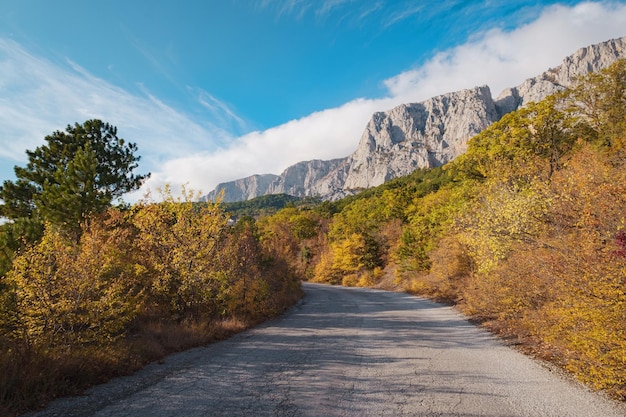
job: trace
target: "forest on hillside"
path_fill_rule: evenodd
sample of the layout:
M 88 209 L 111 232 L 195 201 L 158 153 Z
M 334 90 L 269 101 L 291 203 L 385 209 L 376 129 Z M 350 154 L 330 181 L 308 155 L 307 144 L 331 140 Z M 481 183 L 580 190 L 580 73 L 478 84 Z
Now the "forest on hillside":
M 92 198 L 89 212 L 79 207 L 71 225 L 59 220 L 69 204 L 61 203 L 64 190 L 93 170 L 95 158 L 91 145 L 82 147 L 71 167 L 72 176 L 42 180 L 39 187 L 3 187 L 27 203 L 5 207 L 3 215 L 16 214 L 0 228 L 0 409 L 7 414 L 41 405 L 54 396 L 70 393 L 174 351 L 219 338 L 283 311 L 300 297 L 299 280 L 350 286 L 369 286 L 406 291 L 457 305 L 464 313 L 531 353 L 558 363 L 583 381 L 618 398 L 626 399 L 626 61 L 619 61 L 606 70 L 580 78 L 575 87 L 507 115 L 470 141 L 466 153 L 442 168 L 422 170 L 336 202 L 306 201 L 303 205 L 289 198 L 267 198 L 270 208 L 257 201 L 230 207 L 231 212 L 239 210 L 239 221 L 231 226 L 224 203 L 194 203 L 198 196 L 186 191 L 177 199 L 166 188 L 157 202 L 147 199 L 133 206 L 113 206 L 110 199 Z

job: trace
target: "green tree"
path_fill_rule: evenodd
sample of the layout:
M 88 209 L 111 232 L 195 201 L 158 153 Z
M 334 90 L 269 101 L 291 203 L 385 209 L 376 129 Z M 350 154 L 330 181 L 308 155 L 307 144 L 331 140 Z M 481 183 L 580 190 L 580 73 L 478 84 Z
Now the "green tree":
M 34 199 L 42 217 L 55 224 L 64 226 L 65 230 L 80 231 L 80 225 L 85 216 L 105 210 L 110 204 L 109 196 L 102 196 L 96 186 L 98 161 L 96 155 L 88 142 L 84 147 L 77 150 L 73 159 L 69 161 L 66 167 L 58 167 L 55 173 L 53 182 L 47 179 L 45 180 L 40 194 L 36 195 Z
M 29 163 L 24 167 L 15 166 L 16 181 L 5 181 L 0 188 L 0 216 L 11 219 L 40 217 L 55 224 L 79 220 L 93 212 L 101 212 L 123 194 L 138 188 L 147 175 L 133 175 L 133 170 L 137 168 L 140 157 L 136 155 L 137 147 L 135 143 L 128 142 L 117 136 L 117 127 L 95 119 L 86 121 L 82 124 L 68 125 L 65 132 L 57 131 L 45 137 L 46 144 L 27 152 Z
M 570 106 L 569 111 L 580 116 L 578 126 L 582 136 L 587 138 L 611 149 L 619 155 L 623 154 L 624 146 L 624 139 L 626 128 L 626 60 L 622 59 L 597 73 L 590 73 L 580 78 L 575 86 L 566 92 L 566 98 Z
M 456 219 L 474 197 L 477 190 L 473 181 L 467 180 L 462 183 L 447 185 L 434 192 L 423 197 L 417 198 L 405 210 L 408 221 L 403 230 L 397 252 L 402 268 L 408 271 L 428 271 L 431 266 L 430 252 L 436 248 L 439 238 L 448 231 Z
M 574 115 L 562 111 L 562 98 L 558 95 L 553 95 L 538 103 L 532 103 L 521 109 L 508 114 L 469 141 L 467 152 L 452 162 L 452 170 L 458 170 L 465 178 L 497 178 L 501 180 L 522 179 L 526 181 L 536 177 L 548 179 L 562 166 L 562 157 L 572 149 L 577 138 L 572 129 L 577 119 Z
M 13 258 L 17 252 L 25 246 L 27 242 L 34 242 L 40 239 L 43 234 L 43 226 L 40 222 L 27 218 L 20 218 L 20 219 L 0 225 L 0 277 L 6 274 L 11 267 Z M 2 291 L 2 279 L 0 278 L 0 292 Z

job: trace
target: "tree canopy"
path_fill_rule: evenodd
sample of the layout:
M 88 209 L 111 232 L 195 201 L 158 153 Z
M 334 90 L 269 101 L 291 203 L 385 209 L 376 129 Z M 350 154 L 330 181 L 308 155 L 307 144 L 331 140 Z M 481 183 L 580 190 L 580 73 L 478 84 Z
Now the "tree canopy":
M 137 189 L 149 175 L 137 175 L 132 172 L 137 168 L 140 156 L 136 155 L 137 147 L 135 143 L 128 142 L 118 136 L 116 127 L 96 119 L 86 121 L 82 124 L 68 125 L 64 132 L 56 131 L 44 138 L 46 143 L 33 151 L 27 150 L 28 162 L 25 167 L 15 166 L 16 181 L 5 181 L 0 188 L 0 197 L 3 202 L 0 206 L 0 215 L 9 219 L 30 218 L 35 217 L 55 224 L 76 226 L 86 215 L 101 212 L 111 205 L 113 201 L 128 192 Z

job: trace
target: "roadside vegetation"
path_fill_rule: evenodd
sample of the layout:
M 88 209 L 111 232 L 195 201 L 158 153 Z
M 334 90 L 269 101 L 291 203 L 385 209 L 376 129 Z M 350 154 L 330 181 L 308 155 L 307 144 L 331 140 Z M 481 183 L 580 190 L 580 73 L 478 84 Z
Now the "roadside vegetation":
M 17 181 L 4 183 L 0 193 L 3 202 L 0 213 L 10 221 L 0 226 L 0 385 L 0 415 L 11 415 L 42 406 L 56 396 L 74 394 L 91 385 L 138 369 L 148 362 L 160 359 L 167 354 L 222 339 L 283 311 L 301 296 L 298 279 L 282 255 L 263 243 L 253 221 L 243 221 L 233 226 L 228 225 L 229 218 L 219 203 L 194 203 L 199 196 L 183 189 L 181 197 L 174 198 L 169 189 L 162 190 L 157 203 L 148 197 L 131 207 L 112 204 L 115 198 L 138 187 L 145 177 L 132 174 L 138 160 L 135 146 L 117 138 L 115 128 L 94 119 L 46 137 L 46 144 L 29 154 L 29 165 L 16 168 Z
M 300 201 L 282 195 L 241 204 L 197 203 L 197 195 L 184 190 L 178 199 L 167 189 L 154 201 L 148 198 L 132 206 L 114 205 L 114 199 L 138 186 L 145 177 L 131 174 L 137 163 L 134 145 L 118 140 L 113 128 L 95 120 L 46 137 L 47 145 L 29 153 L 29 166 L 16 169 L 17 182 L 5 182 L 0 192 L 0 214 L 9 220 L 0 229 L 0 415 L 40 406 L 54 396 L 74 393 L 87 386 L 133 370 L 168 353 L 216 340 L 283 311 L 300 297 L 299 280 L 351 286 L 369 286 L 406 291 L 457 305 L 462 311 L 526 351 L 560 365 L 591 386 L 626 401 L 626 62 L 621 60 L 606 70 L 581 78 L 575 87 L 507 115 L 470 141 L 466 153 L 444 167 L 418 171 L 337 202 Z M 116 178 L 105 176 L 112 166 L 119 170 Z M 229 226 L 231 214 L 239 220 Z

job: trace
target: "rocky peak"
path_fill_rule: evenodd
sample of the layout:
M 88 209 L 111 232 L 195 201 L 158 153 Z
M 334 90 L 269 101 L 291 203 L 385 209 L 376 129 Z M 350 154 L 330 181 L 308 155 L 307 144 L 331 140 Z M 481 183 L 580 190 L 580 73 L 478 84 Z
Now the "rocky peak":
M 204 201 L 215 201 L 223 191 L 223 202 L 245 201 L 259 196 L 267 194 L 271 184 L 279 177 L 273 174 L 264 174 L 262 175 L 255 175 L 237 180 L 219 184 L 215 189 L 205 196 L 200 199 Z
M 343 187 L 350 189 L 360 189 L 379 185 L 392 178 L 409 174 L 418 168 L 441 166 L 466 150 L 467 140 L 497 120 L 498 116 L 488 85 L 434 97 L 421 103 L 402 104 L 386 112 L 375 113 L 366 127 L 356 151 L 348 158 L 349 170 Z

